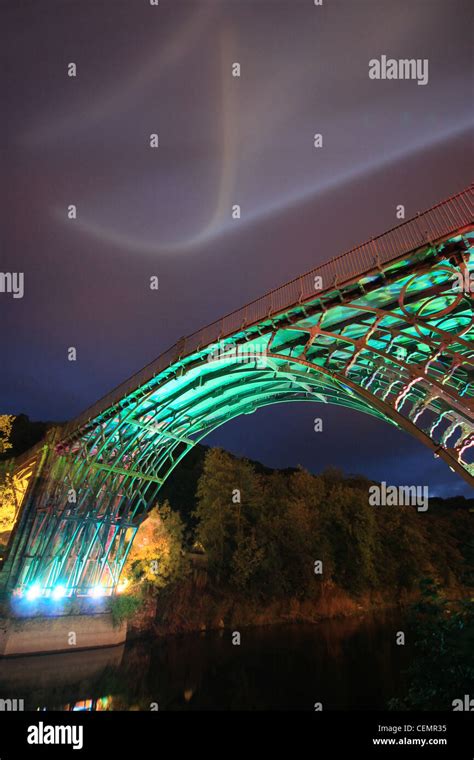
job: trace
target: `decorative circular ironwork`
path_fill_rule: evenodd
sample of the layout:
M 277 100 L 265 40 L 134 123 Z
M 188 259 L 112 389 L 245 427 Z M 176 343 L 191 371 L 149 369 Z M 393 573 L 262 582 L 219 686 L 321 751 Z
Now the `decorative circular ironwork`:
M 421 304 L 416 303 L 416 310 L 410 311 L 407 307 L 404 302 L 411 283 L 420 277 L 426 275 L 432 277 L 441 272 L 446 272 L 449 274 L 458 276 L 458 270 L 452 268 L 447 266 L 439 266 L 436 270 L 432 271 L 424 269 L 423 272 L 412 276 L 404 286 L 400 292 L 399 299 L 399 306 L 401 310 L 413 323 L 414 328 L 421 338 L 428 337 L 433 335 L 433 327 L 441 329 L 440 324 L 444 323 L 443 317 L 448 317 L 459 305 L 464 299 L 465 295 L 463 291 L 455 292 L 452 293 L 453 300 L 451 304 L 445 308 L 432 313 L 425 317 L 422 313 L 432 301 L 443 296 L 437 294 L 426 300 Z M 466 315 L 459 315 L 460 325 L 458 331 L 447 331 L 452 338 L 462 338 L 470 329 L 474 322 L 474 312 L 472 312 L 472 318 L 467 326 L 461 328 L 461 323 Z M 441 340 L 440 335 L 437 339 Z M 447 297 L 445 293 L 443 297 Z M 441 319 L 441 323 L 437 321 Z
M 404 303 L 411 284 L 423 277 L 427 276 L 431 278 L 442 272 L 446 272 L 451 275 L 458 275 L 457 270 L 446 266 L 440 266 L 434 270 L 426 269 L 413 275 L 405 284 L 400 292 L 399 299 L 399 304 L 400 308 L 407 317 L 411 318 L 415 317 L 424 321 L 435 318 L 439 318 L 452 312 L 459 304 L 463 299 L 464 295 L 462 291 L 458 293 L 453 293 L 453 302 L 447 307 L 431 314 L 426 318 L 421 315 L 421 312 L 425 307 L 429 303 L 436 298 L 440 297 L 439 295 L 433 296 L 422 304 L 416 304 L 416 310 L 410 311 Z M 422 290 L 426 290 L 425 286 Z

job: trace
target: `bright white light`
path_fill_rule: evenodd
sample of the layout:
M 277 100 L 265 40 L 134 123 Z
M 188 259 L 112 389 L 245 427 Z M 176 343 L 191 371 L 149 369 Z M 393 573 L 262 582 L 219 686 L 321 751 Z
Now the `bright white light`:
M 41 590 L 40 585 L 37 583 L 30 587 L 26 593 L 26 597 L 28 601 L 32 601 L 38 598 L 41 594 Z
M 54 600 L 58 600 L 62 598 L 65 594 L 66 590 L 64 586 L 59 585 L 54 589 L 52 593 L 52 597 Z
M 104 595 L 104 589 L 101 585 L 97 585 L 90 590 L 90 595 L 95 598 L 98 598 Z

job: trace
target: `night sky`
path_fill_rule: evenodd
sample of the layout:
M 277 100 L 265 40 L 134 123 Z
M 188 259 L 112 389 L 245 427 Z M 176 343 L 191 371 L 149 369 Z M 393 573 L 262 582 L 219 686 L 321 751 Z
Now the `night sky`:
M 1 164 L 1 271 L 25 272 L 25 298 L 0 293 L 1 359 L 0 410 L 58 422 L 71 418 L 183 336 L 291 278 L 397 224 L 396 205 L 405 205 L 407 218 L 467 186 L 472 179 L 472 16 L 469 0 L 325 0 L 321 8 L 311 0 L 163 0 L 154 8 L 145 0 L 0 0 Z M 433 494 L 469 494 L 470 488 L 416 440 L 373 418 L 340 408 L 297 403 L 271 407 L 228 423 L 205 441 L 274 466 L 304 465 L 316 473 L 329 464 L 397 484 L 429 484 Z M 368 60 L 382 56 L 429 59 L 429 82 L 370 80 Z M 324 433 L 313 433 L 314 417 L 324 418 Z M 78 219 L 67 219 L 67 205 L 77 204 Z M 314 133 L 323 133 L 323 149 L 313 148 Z M 231 206 L 241 204 L 242 219 L 231 219 Z M 159 149 L 149 148 L 150 133 L 159 134 Z M 66 360 L 69 346 L 77 347 L 77 362 Z M 151 275 L 159 276 L 159 291 L 148 288 Z M 70 61 L 78 65 L 75 79 L 66 74 Z M 233 62 L 241 63 L 241 78 L 232 77 Z

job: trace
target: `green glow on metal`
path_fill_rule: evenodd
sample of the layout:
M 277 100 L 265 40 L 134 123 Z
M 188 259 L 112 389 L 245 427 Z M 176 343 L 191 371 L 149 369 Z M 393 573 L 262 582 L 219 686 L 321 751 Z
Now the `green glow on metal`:
M 107 400 L 62 431 L 56 431 L 48 456 L 47 473 L 26 506 L 8 561 L 7 577 L 10 588 L 29 588 L 38 583 L 48 594 L 59 585 L 81 595 L 95 588 L 115 589 L 137 529 L 167 478 L 194 444 L 230 419 L 272 404 L 299 401 L 336 404 L 376 416 L 417 436 L 469 482 L 474 483 L 474 427 L 472 419 L 474 339 L 472 293 L 454 293 L 450 276 L 460 272 L 459 265 L 474 269 L 474 242 L 470 233 L 455 231 L 438 245 L 425 246 L 423 253 L 406 250 L 404 255 L 335 287 L 328 287 L 322 296 L 310 294 L 302 302 L 295 287 L 293 302 L 272 315 L 264 303 L 265 315 L 245 327 L 248 306 L 231 333 L 197 341 L 194 349 L 175 351 L 157 370 L 145 369 Z M 457 259 L 439 259 L 443 249 L 452 253 L 457 244 Z

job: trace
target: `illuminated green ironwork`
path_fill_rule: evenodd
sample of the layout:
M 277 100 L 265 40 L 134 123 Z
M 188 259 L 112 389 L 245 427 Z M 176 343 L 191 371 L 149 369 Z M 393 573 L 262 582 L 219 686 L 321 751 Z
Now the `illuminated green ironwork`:
M 269 404 L 301 400 L 342 405 L 376 416 L 415 435 L 472 485 L 474 481 L 474 431 L 473 418 L 474 368 L 472 282 L 474 290 L 474 246 L 472 192 L 470 188 L 396 228 L 272 292 L 183 340 L 64 428 L 54 430 L 47 440 L 48 453 L 38 477 L 33 477 L 0 579 L 4 588 L 26 589 L 37 583 L 46 595 L 59 585 L 72 593 L 85 594 L 99 586 L 111 592 L 116 586 L 137 529 L 155 501 L 161 485 L 193 445 L 228 420 Z

